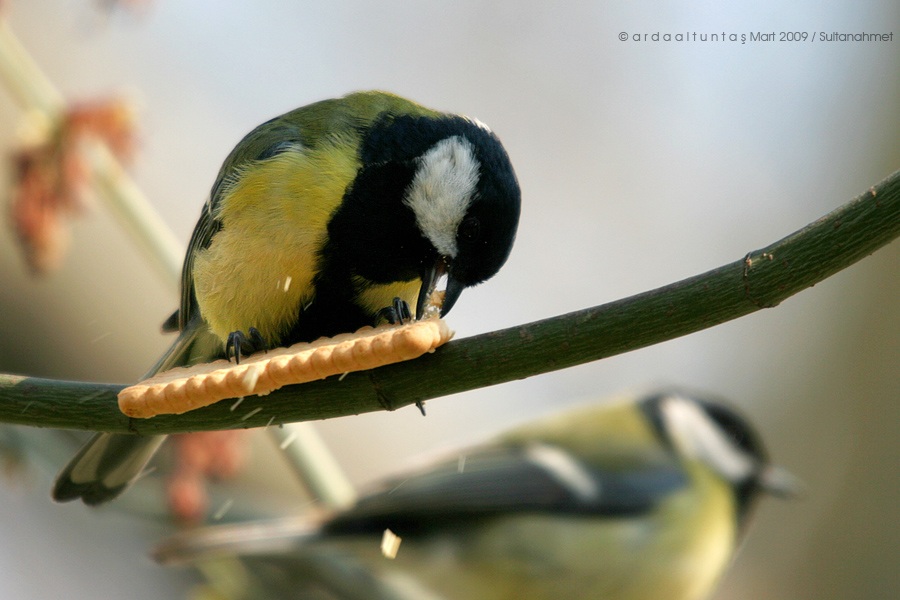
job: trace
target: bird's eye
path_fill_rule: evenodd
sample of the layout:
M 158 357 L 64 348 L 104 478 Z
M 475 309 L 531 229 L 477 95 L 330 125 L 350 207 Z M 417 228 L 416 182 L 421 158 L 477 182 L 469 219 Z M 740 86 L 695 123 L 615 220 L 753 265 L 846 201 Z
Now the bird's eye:
M 478 219 L 474 217 L 467 217 L 460 225 L 458 229 L 458 235 L 460 239 L 469 242 L 474 242 L 480 237 L 480 223 Z

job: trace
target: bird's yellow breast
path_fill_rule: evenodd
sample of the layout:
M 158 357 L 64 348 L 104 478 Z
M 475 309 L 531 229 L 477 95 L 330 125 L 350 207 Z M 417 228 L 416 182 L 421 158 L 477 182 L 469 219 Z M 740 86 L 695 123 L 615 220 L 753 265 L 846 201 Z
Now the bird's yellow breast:
M 667 597 L 674 599 L 699 600 L 708 597 L 728 565 L 737 542 L 735 499 L 729 485 L 704 465 L 694 462 L 685 464 L 691 482 L 686 488 L 668 498 L 657 511 L 655 517 L 659 533 L 647 548 L 646 553 L 661 558 L 656 568 L 650 562 L 638 583 L 632 581 L 630 598 L 647 598 L 659 594 L 660 589 L 667 589 Z
M 525 597 L 543 600 L 556 600 L 560 598 L 599 598 L 619 600 L 641 600 L 661 598 L 668 600 L 701 600 L 707 597 L 729 562 L 735 544 L 734 505 L 727 486 L 706 470 L 691 474 L 693 484 L 667 498 L 653 513 L 630 517 L 588 517 L 579 515 L 515 514 L 499 518 L 479 530 L 478 543 L 460 551 L 459 559 L 466 565 L 461 574 L 433 564 L 434 573 L 427 571 L 428 565 L 417 566 L 416 573 L 433 577 L 435 588 L 451 590 L 470 584 L 473 594 L 464 597 L 475 597 L 474 590 L 491 589 L 495 595 L 485 597 L 507 600 Z
M 380 310 L 391 305 L 394 298 L 399 298 L 407 302 L 413 312 L 415 311 L 417 298 L 421 284 L 421 279 L 417 278 L 406 282 L 397 282 L 385 284 L 377 284 L 359 276 L 354 276 L 352 280 L 355 296 L 355 303 L 370 314 L 375 314 Z
M 336 139 L 311 151 L 300 149 L 284 152 L 266 160 L 253 163 L 237 174 L 234 183 L 229 184 L 215 210 L 223 226 L 207 249 L 198 251 L 194 263 L 193 276 L 196 295 L 201 314 L 214 334 L 224 341 L 231 332 L 256 327 L 270 344 L 276 344 L 295 322 L 299 310 L 314 298 L 313 280 L 319 269 L 318 255 L 326 241 L 327 225 L 359 167 L 352 140 Z

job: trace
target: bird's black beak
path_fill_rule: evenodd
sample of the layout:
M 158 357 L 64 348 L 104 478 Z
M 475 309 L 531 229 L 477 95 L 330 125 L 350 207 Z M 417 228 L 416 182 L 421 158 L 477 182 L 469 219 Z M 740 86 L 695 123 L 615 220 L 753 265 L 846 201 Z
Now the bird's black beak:
M 451 275 L 453 274 L 448 274 L 448 280 L 440 315 L 443 317 L 447 314 L 456 302 L 464 289 L 465 285 Z
M 802 481 L 786 470 L 776 465 L 770 465 L 764 467 L 758 477 L 758 482 L 763 491 L 780 498 L 791 498 L 802 497 L 805 495 L 806 487 Z
M 445 316 L 457 301 L 465 286 L 449 273 L 447 259 L 440 257 L 435 263 L 425 268 L 421 276 L 422 282 L 416 305 L 416 319 L 422 319 L 426 306 L 434 291 L 438 281 L 444 274 L 448 275 L 446 288 L 440 314 L 441 317 Z

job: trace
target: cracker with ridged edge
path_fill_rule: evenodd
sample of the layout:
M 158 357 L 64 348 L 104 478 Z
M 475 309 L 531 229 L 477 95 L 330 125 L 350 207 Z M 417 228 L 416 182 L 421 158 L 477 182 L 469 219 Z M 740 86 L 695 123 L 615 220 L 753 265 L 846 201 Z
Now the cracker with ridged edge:
M 285 385 L 304 383 L 350 372 L 370 369 L 416 358 L 435 349 L 449 340 L 453 334 L 443 319 L 429 318 L 402 325 L 386 325 L 375 328 L 365 327 L 355 332 L 259 353 L 246 358 L 238 365 L 225 360 L 169 370 L 122 390 L 118 395 L 119 409 L 129 417 L 146 418 L 164 414 L 180 414 L 230 398 L 266 394 Z

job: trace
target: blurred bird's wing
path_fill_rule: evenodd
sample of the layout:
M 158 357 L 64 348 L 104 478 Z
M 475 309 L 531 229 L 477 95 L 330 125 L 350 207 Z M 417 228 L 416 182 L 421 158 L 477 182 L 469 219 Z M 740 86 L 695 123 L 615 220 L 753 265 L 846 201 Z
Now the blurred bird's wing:
M 318 535 L 319 527 L 315 520 L 305 517 L 288 517 L 266 521 L 226 524 L 192 529 L 179 532 L 159 543 L 153 551 L 152 556 L 160 565 L 176 565 L 223 556 L 230 556 L 246 554 L 285 552 Z
M 335 547 L 308 544 L 320 539 L 318 521 L 315 517 L 288 517 L 266 521 L 218 525 L 182 531 L 161 542 L 153 551 L 153 558 L 162 565 L 222 564 L 231 569 L 240 568 L 242 572 L 242 589 L 234 596 L 248 600 L 268 598 L 331 600 L 424 600 L 422 595 L 410 595 L 381 580 L 366 564 L 350 553 Z
M 201 557 L 271 553 L 300 548 L 314 540 L 320 540 L 331 534 L 348 534 L 417 528 L 437 527 L 470 518 L 518 512 L 550 512 L 618 516 L 637 515 L 649 510 L 668 495 L 687 484 L 686 476 L 676 461 L 666 464 L 658 460 L 650 462 L 643 468 L 632 467 L 626 470 L 605 470 L 582 463 L 556 446 L 535 443 L 521 446 L 485 446 L 403 478 L 390 480 L 380 491 L 362 498 L 356 506 L 325 519 L 312 517 L 288 518 L 267 522 L 224 525 L 189 531 L 172 537 L 157 548 L 154 557 L 164 564 L 180 563 Z
M 535 443 L 521 446 L 507 447 L 494 446 L 475 451 L 406 478 L 393 480 L 379 492 L 362 498 L 355 507 L 337 515 L 324 526 L 325 532 L 336 534 L 391 529 L 397 532 L 433 527 L 470 518 L 517 512 L 545 512 L 621 516 L 641 514 L 651 509 L 664 497 L 687 484 L 687 477 L 677 462 L 647 464 L 645 468 L 607 469 L 583 461 L 557 446 Z

